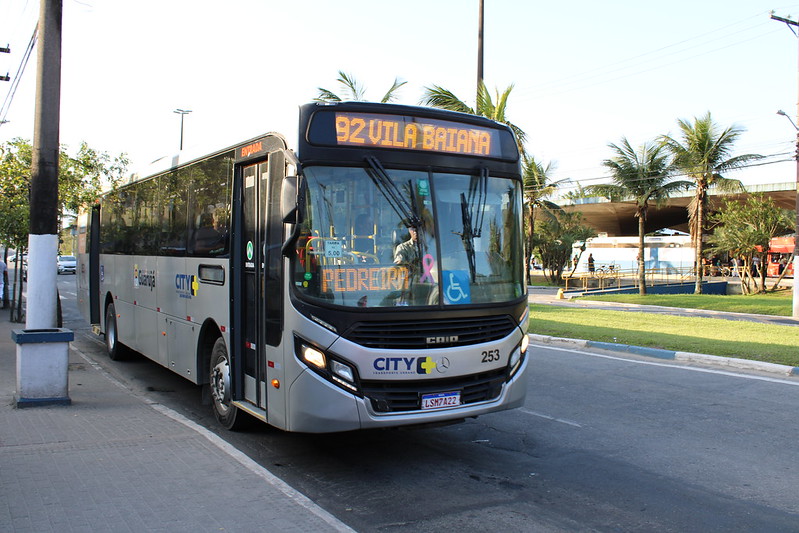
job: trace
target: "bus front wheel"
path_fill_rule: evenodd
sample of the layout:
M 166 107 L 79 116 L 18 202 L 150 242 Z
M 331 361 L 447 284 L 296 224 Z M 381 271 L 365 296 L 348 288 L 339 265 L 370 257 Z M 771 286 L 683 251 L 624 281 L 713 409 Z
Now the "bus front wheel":
M 228 352 L 224 341 L 221 337 L 216 340 L 212 349 L 210 360 L 210 374 L 209 378 L 213 410 L 216 418 L 221 425 L 227 429 L 232 430 L 242 429 L 245 425 L 246 414 L 242 412 L 233 404 L 231 396 L 231 376 Z

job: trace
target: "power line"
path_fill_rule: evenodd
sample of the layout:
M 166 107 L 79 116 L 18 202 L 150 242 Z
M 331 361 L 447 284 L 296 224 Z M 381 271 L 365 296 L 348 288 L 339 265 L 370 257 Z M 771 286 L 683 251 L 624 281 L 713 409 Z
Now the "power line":
M 533 87 L 520 91 L 519 99 L 524 101 L 545 96 L 581 90 L 644 74 L 662 69 L 724 50 L 734 46 L 739 46 L 775 33 L 775 31 L 766 31 L 750 37 L 746 39 L 694 54 L 686 57 L 678 58 L 671 62 L 647 63 L 637 63 L 632 65 L 611 70 L 600 71 L 590 76 L 581 76 L 571 81 L 567 78 L 544 84 L 538 87 Z M 608 77 L 617 72 L 622 72 L 635 68 L 639 69 L 631 72 L 622 73 L 614 77 Z
M 21 61 L 11 86 L 2 105 L 0 108 L 0 125 L 7 123 L 6 118 L 25 69 L 36 43 L 38 32 L 38 23 L 34 28 L 32 35 Z
M 733 171 L 770 165 L 775 164 L 795 161 L 793 152 L 783 152 L 779 153 L 771 154 L 765 156 L 761 159 L 736 167 Z M 559 188 L 559 192 L 562 190 L 571 190 L 586 186 L 584 182 L 595 182 L 612 180 L 612 176 L 603 176 L 575 179 L 567 178 L 574 186 L 566 186 Z M 689 178 L 690 174 L 682 172 L 671 174 L 672 179 Z M 764 159 L 778 158 L 783 158 L 770 161 L 764 161 Z M 643 178 L 639 181 L 643 181 L 646 178 Z
M 704 46 L 746 32 L 758 29 L 762 26 L 768 26 L 767 22 L 744 28 L 732 34 L 725 34 L 711 39 L 706 37 L 741 24 L 761 15 L 754 16 L 681 41 L 658 48 L 632 57 L 580 72 L 564 78 L 543 83 L 536 87 L 532 87 L 518 92 L 523 94 L 553 91 L 561 87 L 583 82 L 640 66 L 649 65 L 651 68 L 639 72 L 635 72 L 621 77 L 633 76 L 659 68 L 663 68 L 679 62 L 698 57 L 732 46 L 741 44 L 774 32 L 765 33 L 712 50 L 693 55 L 675 62 L 651 67 L 652 62 L 661 59 L 657 57 L 650 59 L 652 55 L 664 58 L 688 52 L 694 52 L 698 46 Z M 700 40 L 704 41 L 697 44 L 691 44 Z M 612 80 L 607 80 L 598 83 L 605 83 L 619 78 Z M 665 54 L 660 54 L 665 51 L 670 51 Z M 562 90 L 577 90 L 574 88 Z M 673 51 L 668 50 L 681 47 Z

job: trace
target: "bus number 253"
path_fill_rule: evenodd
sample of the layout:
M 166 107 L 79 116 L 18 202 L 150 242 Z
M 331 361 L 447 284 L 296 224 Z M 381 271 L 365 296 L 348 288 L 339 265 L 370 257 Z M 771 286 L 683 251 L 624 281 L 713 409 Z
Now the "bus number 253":
M 498 361 L 500 358 L 500 351 L 497 349 L 493 350 L 487 350 L 482 352 L 482 363 L 489 363 L 494 361 Z

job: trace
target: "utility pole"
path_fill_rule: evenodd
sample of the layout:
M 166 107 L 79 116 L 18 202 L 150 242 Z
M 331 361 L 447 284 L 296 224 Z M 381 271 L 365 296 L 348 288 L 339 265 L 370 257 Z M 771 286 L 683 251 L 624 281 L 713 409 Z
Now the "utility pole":
M 480 88 L 483 82 L 483 40 L 484 18 L 484 0 L 479 0 L 478 34 L 477 70 L 477 94 L 479 99 Z
M 31 329 L 55 328 L 56 324 L 56 271 L 55 267 L 58 244 L 58 176 L 61 66 L 62 0 L 40 0 L 40 7 L 36 97 L 31 175 L 29 255 L 26 328 Z
M 799 319 L 799 130 L 797 130 L 796 151 L 795 157 L 796 161 L 796 193 L 795 207 L 796 211 L 795 234 L 794 239 L 795 243 L 794 250 L 793 267 L 794 271 L 793 284 L 792 318 Z M 799 27 L 799 22 L 776 16 L 772 13 L 770 19 L 785 23 L 796 36 L 797 34 L 793 27 Z M 799 97 L 797 100 L 797 116 L 799 119 Z M 797 57 L 797 64 L 799 69 L 799 54 Z

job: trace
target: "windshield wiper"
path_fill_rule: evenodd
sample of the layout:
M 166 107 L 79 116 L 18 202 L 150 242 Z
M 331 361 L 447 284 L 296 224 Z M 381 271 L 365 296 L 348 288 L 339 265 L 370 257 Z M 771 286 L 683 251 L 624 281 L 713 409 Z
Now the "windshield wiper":
M 413 186 L 411 181 L 408 182 L 410 201 L 403 195 L 399 188 L 390 177 L 378 159 L 374 156 L 370 156 L 365 159 L 370 166 L 365 170 L 375 185 L 401 220 L 405 221 L 407 226 L 418 230 L 422 226 L 422 222 L 417 210 Z
M 487 168 L 481 168 L 479 177 L 473 176 L 470 181 L 468 196 L 461 192 L 461 205 L 463 229 L 461 236 L 466 253 L 472 282 L 476 282 L 476 270 L 474 244 L 474 238 L 481 238 L 487 191 L 488 173 Z

